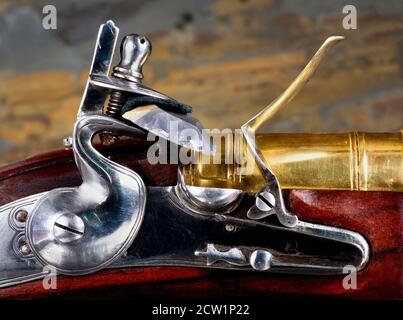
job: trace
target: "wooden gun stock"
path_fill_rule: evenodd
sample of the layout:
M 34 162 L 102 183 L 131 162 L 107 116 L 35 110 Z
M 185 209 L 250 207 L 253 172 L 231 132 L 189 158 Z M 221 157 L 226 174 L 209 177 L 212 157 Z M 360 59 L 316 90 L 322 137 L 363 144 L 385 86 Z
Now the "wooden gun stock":
M 196 298 L 217 297 L 263 297 L 275 294 L 288 295 L 318 295 L 351 298 L 403 299 L 402 281 L 403 259 L 402 240 L 403 194 L 398 192 L 384 192 L 376 191 L 360 192 L 356 191 L 294 190 L 286 190 L 285 195 L 288 208 L 306 221 L 340 227 L 358 232 L 366 238 L 371 248 L 371 255 L 368 265 L 357 274 L 357 288 L 348 290 L 343 287 L 343 278 L 347 275 L 331 276 L 314 276 L 286 274 L 275 274 L 212 270 L 202 268 L 180 267 L 143 267 L 105 270 L 89 275 L 77 277 L 58 276 L 57 290 L 44 290 L 41 280 L 6 288 L 0 289 L 0 298 L 25 299 L 34 299 L 46 297 L 83 298 L 90 297 L 100 297 L 107 289 L 108 297 L 123 298 L 139 296 L 144 297 L 192 297 Z M 62 150 L 30 158 L 19 163 L 0 168 L 0 205 L 29 195 L 59 187 L 78 186 L 81 181 L 71 150 Z M 141 175 L 147 185 L 175 185 L 177 177 L 177 165 L 150 165 L 145 157 L 148 145 L 143 141 L 129 142 L 123 141 L 112 147 L 105 148 L 102 152 L 113 160 L 135 170 Z

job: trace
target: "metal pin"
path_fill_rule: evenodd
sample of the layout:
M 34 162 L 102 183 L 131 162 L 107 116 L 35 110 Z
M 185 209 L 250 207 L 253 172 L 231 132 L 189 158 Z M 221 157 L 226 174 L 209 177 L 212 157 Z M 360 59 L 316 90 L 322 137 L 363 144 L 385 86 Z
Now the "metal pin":
M 29 246 L 27 245 L 29 244 L 23 243 L 19 249 L 22 255 L 26 256 L 30 254 L 31 252 L 31 250 Z
M 23 223 L 26 221 L 28 215 L 27 211 L 23 210 L 18 210 L 16 213 L 15 217 L 18 222 Z
M 63 139 L 63 144 L 65 148 L 71 148 L 73 143 L 72 137 L 70 136 Z

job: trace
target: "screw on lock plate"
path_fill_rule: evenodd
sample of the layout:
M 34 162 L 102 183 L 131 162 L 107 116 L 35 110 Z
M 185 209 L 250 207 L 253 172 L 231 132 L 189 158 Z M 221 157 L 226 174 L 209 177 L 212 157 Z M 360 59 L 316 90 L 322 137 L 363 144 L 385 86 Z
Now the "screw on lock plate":
M 275 208 L 276 200 L 273 194 L 266 190 L 265 190 L 261 192 L 256 196 L 255 205 L 250 208 L 247 213 L 247 217 L 250 219 L 255 220 L 259 220 L 264 218 L 275 213 L 275 210 L 272 210 Z
M 85 225 L 82 219 L 76 215 L 71 213 L 67 213 L 62 215 L 56 220 L 53 230 L 55 238 L 59 241 L 63 243 L 68 243 L 80 239 L 84 234 L 85 229 Z

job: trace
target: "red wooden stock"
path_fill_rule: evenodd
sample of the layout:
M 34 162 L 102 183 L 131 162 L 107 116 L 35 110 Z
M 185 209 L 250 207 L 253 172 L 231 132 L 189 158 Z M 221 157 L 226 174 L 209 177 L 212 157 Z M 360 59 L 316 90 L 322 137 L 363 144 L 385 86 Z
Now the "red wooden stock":
M 346 228 L 360 233 L 369 241 L 371 248 L 370 261 L 366 268 L 358 273 L 357 289 L 345 290 L 342 284 L 343 276 L 311 276 L 234 272 L 193 268 L 169 267 L 137 268 L 101 271 L 91 275 L 76 277 L 59 276 L 56 290 L 44 290 L 41 280 L 0 290 L 0 298 L 31 299 L 50 297 L 62 297 L 66 299 L 91 298 L 165 297 L 196 298 L 227 297 L 250 297 L 262 298 L 273 294 L 290 295 L 314 295 L 335 296 L 349 298 L 386 298 L 403 299 L 403 254 L 402 250 L 403 238 L 403 193 L 383 192 L 324 191 L 293 190 L 285 193 L 291 210 L 304 220 Z M 0 169 L 0 205 L 33 194 L 59 187 L 75 186 L 80 184 L 80 177 L 70 150 L 62 150 L 34 157 Z M 148 185 L 174 185 L 176 181 L 176 165 L 150 165 L 146 159 L 147 143 L 131 140 L 130 144 L 123 142 L 112 148 L 106 149 L 102 152 L 115 161 L 126 165 L 140 174 Z

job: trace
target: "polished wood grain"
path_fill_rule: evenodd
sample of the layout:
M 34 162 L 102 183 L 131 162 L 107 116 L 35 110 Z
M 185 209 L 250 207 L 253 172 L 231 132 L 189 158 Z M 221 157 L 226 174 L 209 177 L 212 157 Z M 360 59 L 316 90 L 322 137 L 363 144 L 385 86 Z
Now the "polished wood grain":
M 29 195 L 42 192 L 57 187 L 67 187 L 76 186 L 81 183 L 81 178 L 74 161 L 73 153 L 71 147 L 63 150 L 54 151 L 28 158 L 20 162 L 16 163 L 0 168 L 0 205 L 10 202 Z M 105 147 L 95 142 L 96 148 L 107 157 L 116 162 L 121 163 L 138 173 L 147 185 L 152 186 L 160 186 L 176 184 L 177 174 L 177 166 L 173 165 L 150 165 L 146 158 L 146 153 L 150 143 L 141 139 L 131 138 L 124 138 L 111 147 Z
M 138 298 L 185 298 L 244 297 L 257 299 L 275 295 L 331 296 L 347 298 L 394 299 L 403 299 L 402 282 L 403 253 L 402 248 L 403 194 L 390 192 L 317 191 L 309 190 L 294 190 L 285 192 L 288 206 L 303 220 L 346 228 L 361 233 L 371 244 L 371 255 L 369 265 L 358 274 L 356 290 L 345 290 L 342 284 L 343 276 L 311 276 L 268 274 L 175 267 L 132 268 L 128 269 L 100 271 L 96 274 L 78 277 L 59 276 L 56 290 L 44 290 L 41 280 L 9 288 L 0 289 L 0 298 L 25 299 L 50 298 L 76 299 Z M 80 177 L 75 166 L 71 150 L 62 150 L 38 156 L 0 169 L 0 205 L 22 197 L 61 186 L 73 186 L 80 183 Z M 150 165 L 145 158 L 146 144 L 142 142 L 122 141 L 117 146 L 101 151 L 107 156 L 137 171 L 149 185 L 172 185 L 176 183 L 176 166 Z

